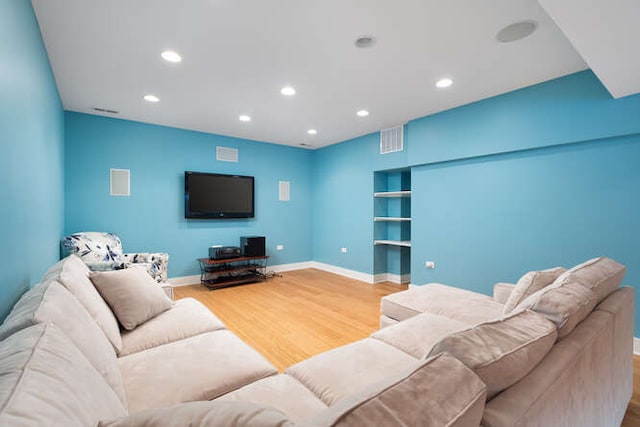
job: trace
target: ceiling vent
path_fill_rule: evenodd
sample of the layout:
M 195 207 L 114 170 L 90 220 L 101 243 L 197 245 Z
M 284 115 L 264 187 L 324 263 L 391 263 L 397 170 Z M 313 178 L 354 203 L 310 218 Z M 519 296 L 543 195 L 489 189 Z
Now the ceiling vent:
M 380 133 L 380 154 L 386 154 L 394 152 L 403 151 L 403 124 L 398 126 L 381 130 Z
M 98 107 L 93 107 L 92 110 L 98 112 L 102 113 L 115 114 L 119 114 L 119 111 Z
M 229 162 L 233 162 L 238 163 L 238 149 L 218 146 L 216 149 L 216 160 L 221 161 Z

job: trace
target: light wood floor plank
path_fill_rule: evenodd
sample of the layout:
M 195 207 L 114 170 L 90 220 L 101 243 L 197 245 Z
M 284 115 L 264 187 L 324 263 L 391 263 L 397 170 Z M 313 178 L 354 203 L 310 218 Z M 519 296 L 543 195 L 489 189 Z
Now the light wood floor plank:
M 366 337 L 378 329 L 380 300 L 385 295 L 403 290 L 406 286 L 387 283 L 373 285 L 314 269 L 307 269 L 284 273 L 266 282 L 214 290 L 209 290 L 200 285 L 181 286 L 174 289 L 176 298 L 193 297 L 202 302 L 220 318 L 230 330 L 262 354 L 281 371 L 293 364 L 312 356 Z M 621 427 L 640 427 L 640 357 L 634 356 L 634 393 Z
M 262 354 L 280 370 L 309 357 L 366 337 L 379 328 L 380 299 L 385 295 L 403 290 L 407 286 L 387 283 L 373 285 L 314 269 L 308 269 L 283 273 L 278 277 L 259 283 L 221 289 L 211 291 L 200 285 L 181 286 L 174 289 L 176 298 L 193 297 L 202 302 L 224 322 L 228 328 Z

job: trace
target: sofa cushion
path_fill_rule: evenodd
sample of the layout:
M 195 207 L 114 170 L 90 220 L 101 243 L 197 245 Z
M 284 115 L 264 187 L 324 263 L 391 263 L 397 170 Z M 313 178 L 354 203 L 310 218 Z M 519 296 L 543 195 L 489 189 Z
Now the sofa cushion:
M 556 267 L 550 269 L 538 271 L 532 271 L 527 273 L 520 278 L 511 292 L 510 296 L 505 303 L 503 310 L 503 314 L 509 314 L 516 306 L 530 295 L 551 284 L 563 273 L 568 270 L 562 267 Z
M 229 427 L 286 427 L 293 426 L 293 422 L 280 412 L 272 408 L 248 402 L 190 402 L 164 408 L 143 411 L 115 420 L 105 420 L 100 422 L 97 427 Z
M 562 338 L 569 334 L 593 309 L 598 301 L 596 295 L 588 288 L 577 282 L 571 282 L 561 276 L 552 284 L 531 295 L 519 304 L 513 311 L 531 310 L 542 315 L 555 323 L 558 329 L 558 337 Z
M 123 331 L 121 335 L 122 339 L 122 348 L 120 352 L 120 357 L 161 345 L 204 333 L 226 328 L 220 319 L 211 312 L 208 308 L 198 301 L 192 298 L 184 298 L 174 302 L 172 307 L 130 331 Z
M 351 426 L 409 426 L 438 427 L 443 426 L 456 427 L 479 426 L 486 397 L 486 386 L 475 374 L 450 355 L 444 353 L 428 359 L 418 362 L 396 374 L 390 376 L 383 381 L 340 401 L 309 421 L 308 425 L 344 427 Z
M 454 333 L 445 338 L 433 348 L 431 355 L 448 352 L 474 371 L 484 382 L 488 386 L 487 393 L 489 399 L 501 391 L 507 388 L 522 378 L 537 365 L 553 346 L 557 337 L 557 330 L 553 323 L 541 316 L 530 311 L 523 311 L 508 317 L 478 325 L 466 330 Z
M 314 393 L 327 405 L 331 405 L 341 398 L 363 389 L 393 374 L 414 363 L 416 359 L 404 352 L 375 339 L 367 338 L 312 357 L 290 367 L 284 372 L 295 378 Z
M 127 404 L 122 378 L 114 349 L 96 323 L 69 291 L 56 281 L 51 281 L 37 285 L 25 293 L 15 305 L 0 327 L 0 341 L 20 330 L 42 323 L 54 323 L 74 344 L 104 378 L 118 396 L 125 408 Z
M 114 347 L 117 354 L 120 350 L 122 345 L 118 323 L 113 313 L 98 292 L 89 278 L 90 271 L 82 261 L 82 260 L 75 255 L 70 255 L 60 261 L 49 269 L 42 278 L 42 282 L 53 280 L 57 280 L 70 291 L 83 306 L 93 318 Z
M 469 328 L 471 325 L 452 319 L 428 313 L 422 313 L 411 318 L 377 331 L 371 335 L 372 338 L 377 339 L 405 352 L 416 358 L 422 358 L 429 354 L 433 346 L 449 334 Z
M 128 269 L 99 272 L 92 272 L 89 277 L 104 299 L 112 309 L 120 323 L 126 330 L 130 330 L 163 312 L 171 308 L 172 302 L 158 284 L 147 272 L 144 268 L 138 267 L 126 268 Z
M 286 414 L 289 418 L 295 422 L 299 422 L 309 418 L 326 409 L 327 405 L 319 399 L 316 395 L 295 379 L 288 375 L 281 374 L 262 379 L 220 397 L 216 401 L 243 401 L 263 404 L 277 409 Z
M 489 296 L 445 285 L 432 283 L 385 296 L 381 301 L 381 313 L 391 318 L 401 321 L 421 313 L 426 312 L 458 320 L 465 323 L 472 324 L 481 323 L 502 316 L 503 305 L 496 302 Z
M 0 415 L 0 426 L 51 426 L 80 427 L 93 426 L 98 420 L 126 415 L 126 411 L 116 394 L 91 364 L 66 336 L 54 324 L 40 324 L 22 330 L 0 342 Z
M 257 380 L 277 373 L 276 369 L 254 350 L 226 329 L 202 334 L 122 357 L 119 361 L 131 413 L 142 410 L 167 406 L 189 401 L 213 399 Z
M 559 282 L 577 282 L 593 291 L 596 297 L 597 302 L 601 301 L 616 289 L 621 283 L 626 271 L 625 266 L 611 259 L 603 257 L 594 258 L 575 266 L 561 275 L 557 280 Z

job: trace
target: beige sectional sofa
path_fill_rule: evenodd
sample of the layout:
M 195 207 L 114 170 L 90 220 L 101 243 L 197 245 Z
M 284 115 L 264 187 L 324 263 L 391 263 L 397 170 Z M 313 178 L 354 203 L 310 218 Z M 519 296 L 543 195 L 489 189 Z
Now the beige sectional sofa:
M 215 315 L 192 298 L 169 303 L 165 310 L 149 319 L 138 319 L 124 330 L 122 314 L 96 279 L 76 256 L 69 256 L 51 268 L 40 283 L 24 295 L 0 327 L 0 425 L 37 426 L 198 426 L 479 426 L 612 426 L 620 423 L 631 394 L 633 315 L 633 289 L 619 287 L 625 267 L 603 257 L 565 271 L 532 273 L 516 285 L 496 285 L 497 299 L 434 283 L 383 298 L 381 328 L 370 337 L 305 360 L 278 374 L 274 366 L 229 331 Z

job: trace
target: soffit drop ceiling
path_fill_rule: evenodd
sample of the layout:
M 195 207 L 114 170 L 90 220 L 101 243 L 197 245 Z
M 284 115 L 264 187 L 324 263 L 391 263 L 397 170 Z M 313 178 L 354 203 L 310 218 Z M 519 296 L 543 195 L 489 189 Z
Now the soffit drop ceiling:
M 193 0 L 186 2 L 163 0 L 32 0 L 65 110 L 96 114 L 95 106 L 120 112 L 113 117 L 293 146 L 307 144 L 312 148 L 326 146 L 417 118 L 585 69 L 585 63 L 562 32 L 535 0 L 460 0 L 455 2 L 428 0 L 307 0 Z M 538 30 L 523 40 L 510 43 L 497 43 L 495 34 L 505 26 L 521 20 L 537 20 Z M 353 45 L 356 37 L 372 34 L 378 42 L 369 49 L 358 49 Z M 183 59 L 178 65 L 162 61 L 160 53 L 168 48 L 179 52 Z M 450 77 L 455 81 L 449 89 L 437 89 L 433 84 L 442 77 Z M 298 91 L 294 97 L 281 96 L 280 89 L 289 84 Z M 153 104 L 143 101 L 144 94 L 158 95 L 160 102 Z M 362 108 L 371 112 L 367 118 L 357 117 L 355 113 Z M 251 123 L 239 122 L 239 114 L 251 115 Z M 315 135 L 306 134 L 312 128 L 319 132 Z
M 563 31 L 594 72 L 612 95 L 617 98 L 640 93 L 640 0 L 538 0 Z

